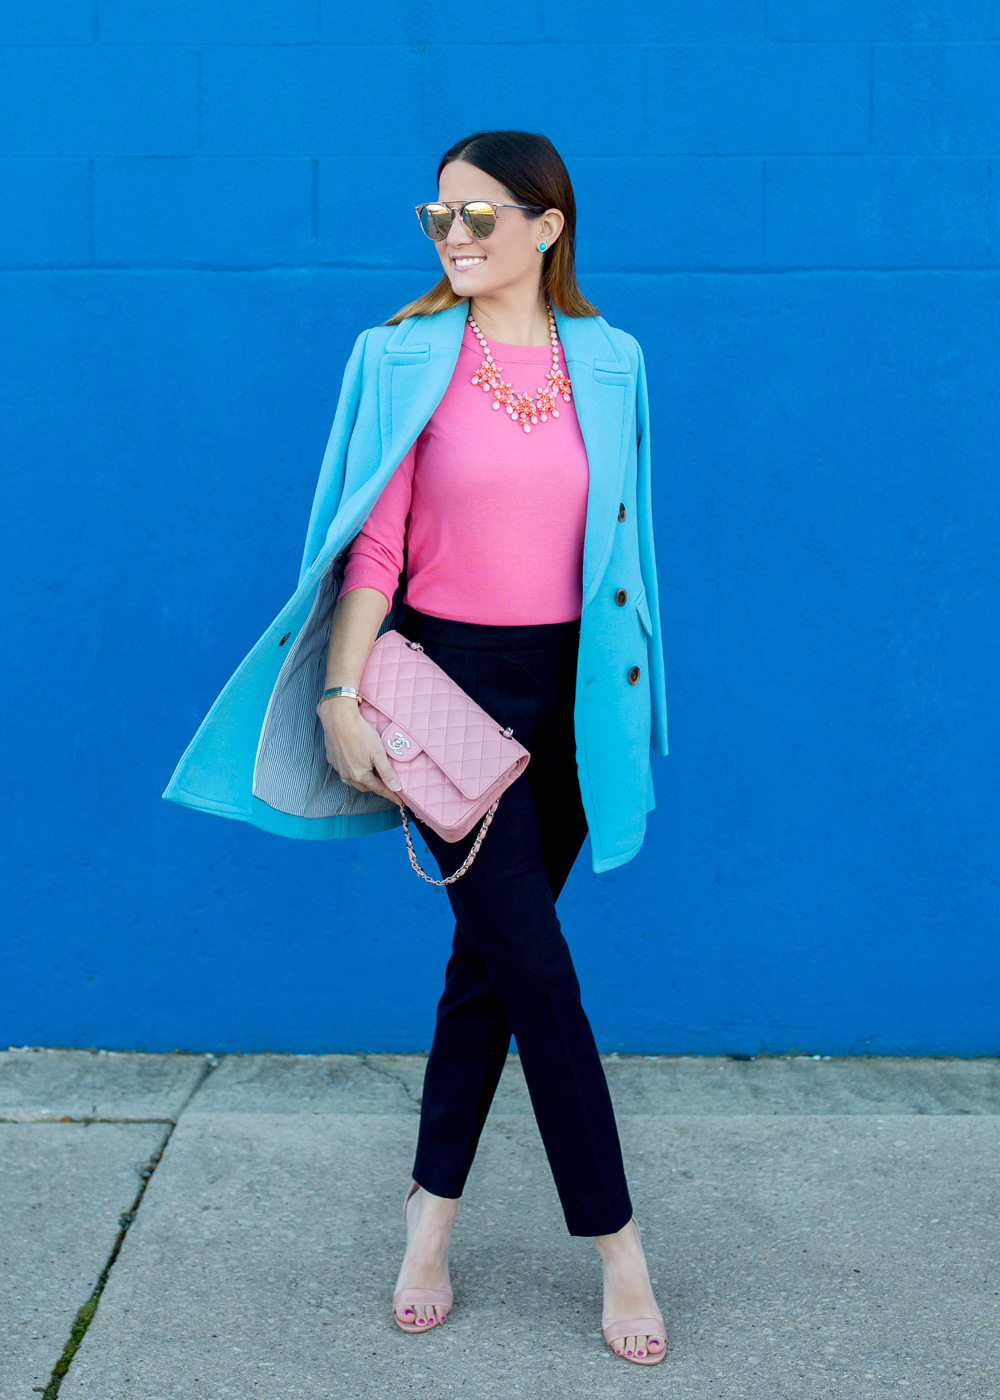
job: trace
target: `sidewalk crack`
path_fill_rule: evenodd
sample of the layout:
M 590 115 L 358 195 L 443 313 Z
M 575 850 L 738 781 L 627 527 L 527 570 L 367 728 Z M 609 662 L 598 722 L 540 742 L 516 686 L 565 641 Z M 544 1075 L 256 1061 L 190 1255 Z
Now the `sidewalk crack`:
M 101 1296 L 120 1253 L 126 1234 L 136 1218 L 147 1188 L 160 1162 L 181 1117 L 208 1077 L 220 1063 L 215 1055 L 205 1055 L 203 1071 L 180 1106 L 175 1119 L 96 1119 L 76 1118 L 32 1120 L 42 1122 L 81 1122 L 162 1123 L 167 1129 L 160 1144 L 140 1173 L 141 1183 L 130 1207 L 119 1216 L 119 1229 L 107 1260 L 89 1297 L 79 1310 L 72 1324 L 69 1337 L 45 1387 L 32 1387 L 45 1400 L 56 1400 L 61 1385 L 96 1313 Z
M 65 1115 L 58 1117 L 0 1117 L 0 1124 L 60 1124 L 71 1123 L 89 1125 L 94 1123 L 138 1125 L 151 1124 L 176 1125 L 176 1119 L 164 1117 L 119 1117 L 84 1115 Z
M 413 1106 L 413 1111 L 419 1113 L 422 1099 L 420 1095 L 414 1096 L 403 1077 L 387 1069 L 383 1065 L 372 1062 L 375 1057 L 367 1053 L 359 1053 L 358 1058 L 372 1073 L 401 1087 L 407 1099 Z

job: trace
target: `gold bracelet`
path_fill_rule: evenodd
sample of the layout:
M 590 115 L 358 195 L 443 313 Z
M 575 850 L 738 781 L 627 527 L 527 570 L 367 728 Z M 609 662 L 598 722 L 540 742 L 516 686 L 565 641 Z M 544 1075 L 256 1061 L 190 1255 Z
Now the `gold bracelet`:
M 357 689 L 347 686 L 334 686 L 324 690 L 321 697 L 320 703 L 327 699 L 342 696 L 347 696 L 355 698 L 360 706 L 360 704 L 362 698 L 360 693 Z

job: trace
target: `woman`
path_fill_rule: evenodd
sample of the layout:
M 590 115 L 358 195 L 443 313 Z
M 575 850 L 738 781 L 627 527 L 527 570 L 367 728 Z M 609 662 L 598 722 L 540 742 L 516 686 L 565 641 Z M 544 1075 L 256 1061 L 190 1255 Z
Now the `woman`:
M 358 339 L 349 363 L 313 507 L 298 590 L 222 692 L 179 764 L 164 797 L 297 837 L 350 837 L 400 823 L 399 785 L 378 732 L 360 716 L 358 685 L 376 635 L 392 626 L 414 641 L 532 754 L 526 770 L 504 793 L 477 858 L 447 890 L 457 924 L 425 1077 L 415 1164 L 403 1207 L 409 1236 L 393 1299 L 393 1319 L 406 1332 L 428 1331 L 444 1321 L 453 1302 L 446 1255 L 458 1204 L 513 1033 L 569 1232 L 594 1237 L 604 1273 L 603 1334 L 616 1354 L 643 1365 L 661 1361 L 667 1344 L 631 1206 L 610 1095 L 554 905 L 589 829 L 594 870 L 614 869 L 638 853 L 653 799 L 648 750 L 666 753 L 666 722 L 650 503 L 646 387 L 641 353 L 633 338 L 609 326 L 578 289 L 574 269 L 575 200 L 568 174 L 552 143 L 537 134 L 478 132 L 451 147 L 439 163 L 437 201 L 417 207 L 422 229 L 436 244 L 445 275 L 430 291 Z M 451 844 L 416 822 L 444 877 L 462 864 L 476 833 Z

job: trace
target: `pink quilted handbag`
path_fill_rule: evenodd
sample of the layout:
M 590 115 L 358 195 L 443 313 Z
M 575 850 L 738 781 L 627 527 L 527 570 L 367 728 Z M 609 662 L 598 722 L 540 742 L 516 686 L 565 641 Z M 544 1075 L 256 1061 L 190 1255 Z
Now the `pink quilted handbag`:
M 391 628 L 376 638 L 360 679 L 360 715 L 377 729 L 402 787 L 402 795 L 412 812 L 448 842 L 460 841 L 486 813 L 468 856 L 453 875 L 434 881 L 420 866 L 411 841 L 406 806 L 402 806 L 403 823 L 411 864 L 417 873 L 434 885 L 451 884 L 467 871 L 478 851 L 504 790 L 524 771 L 531 755 L 513 736 L 510 728 L 504 729 L 425 653 L 420 643 L 409 640 Z

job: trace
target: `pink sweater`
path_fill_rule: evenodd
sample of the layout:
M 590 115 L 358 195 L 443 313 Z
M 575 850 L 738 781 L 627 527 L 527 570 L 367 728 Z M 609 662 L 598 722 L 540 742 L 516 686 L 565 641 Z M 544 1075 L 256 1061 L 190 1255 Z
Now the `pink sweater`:
M 503 409 L 492 410 L 493 394 L 470 382 L 482 359 L 481 347 L 467 323 L 454 374 L 431 418 L 382 491 L 350 549 L 342 592 L 361 586 L 378 588 L 390 603 L 402 567 L 404 532 L 407 546 L 407 587 L 404 601 L 421 612 L 462 621 L 506 625 L 560 622 L 580 618 L 582 605 L 582 561 L 589 475 L 587 456 L 573 401 L 558 400 L 559 415 L 524 432 Z M 488 342 L 496 361 L 517 392 L 536 393 L 551 365 L 551 348 Z M 558 367 L 567 372 L 561 349 Z

